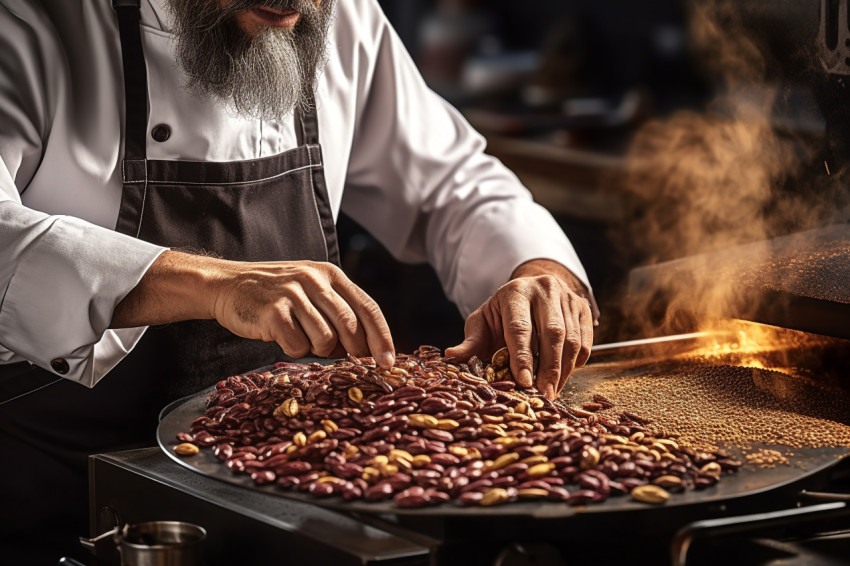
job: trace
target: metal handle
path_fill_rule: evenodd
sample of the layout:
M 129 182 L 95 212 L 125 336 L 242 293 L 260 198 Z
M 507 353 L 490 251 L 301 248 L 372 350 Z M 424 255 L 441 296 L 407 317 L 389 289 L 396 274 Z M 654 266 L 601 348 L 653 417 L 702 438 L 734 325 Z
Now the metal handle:
M 798 525 L 803 522 L 807 522 L 843 516 L 847 515 L 848 505 L 843 502 L 835 502 L 794 509 L 694 522 L 677 532 L 671 544 L 671 565 L 676 566 L 685 566 L 688 550 L 695 539 L 702 537 L 747 532 L 762 528 L 789 525 Z
M 822 492 L 811 492 L 804 490 L 800 492 L 800 497 L 821 501 L 850 501 L 850 494 Z
M 79 537 L 79 541 L 81 545 L 91 551 L 95 548 L 96 543 L 108 537 L 112 537 L 118 534 L 120 527 L 116 525 L 116 527 L 93 538 Z

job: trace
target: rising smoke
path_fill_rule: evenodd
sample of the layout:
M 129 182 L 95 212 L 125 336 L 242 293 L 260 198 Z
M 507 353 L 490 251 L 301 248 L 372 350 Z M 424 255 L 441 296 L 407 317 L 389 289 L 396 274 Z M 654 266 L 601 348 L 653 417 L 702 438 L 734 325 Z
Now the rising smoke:
M 650 264 L 721 250 L 813 227 L 842 216 L 833 202 L 826 206 L 822 200 L 827 193 L 798 183 L 821 183 L 803 174 L 815 158 L 815 151 L 798 140 L 777 133 L 770 119 L 775 103 L 783 94 L 768 75 L 773 63 L 755 39 L 746 33 L 735 3 L 706 1 L 692 4 L 690 35 L 695 52 L 718 87 L 716 96 L 703 112 L 687 111 L 645 124 L 636 135 L 627 156 L 627 188 L 639 204 L 640 215 L 628 227 L 629 248 L 640 253 L 639 263 Z M 683 277 L 673 270 L 662 285 L 666 290 L 666 310 L 658 312 L 658 295 L 651 290 L 628 297 L 630 311 L 638 314 L 644 327 L 636 331 L 643 335 L 691 330 L 692 318 L 685 322 L 673 315 L 684 311 L 700 313 L 701 319 L 723 318 L 730 310 L 730 303 L 741 309 L 738 283 L 732 271 L 718 272 L 716 261 L 704 264 L 700 278 Z M 807 190 L 787 190 L 790 184 Z

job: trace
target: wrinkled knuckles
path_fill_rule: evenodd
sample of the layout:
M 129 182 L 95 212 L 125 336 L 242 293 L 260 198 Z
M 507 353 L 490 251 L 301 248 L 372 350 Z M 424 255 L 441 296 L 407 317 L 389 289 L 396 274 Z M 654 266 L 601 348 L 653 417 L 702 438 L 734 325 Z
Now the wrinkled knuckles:
M 330 263 L 317 263 L 317 268 L 325 271 L 326 275 L 329 279 L 337 280 L 342 279 L 347 279 L 347 277 L 342 269 L 334 264 Z
M 531 369 L 533 365 L 533 356 L 530 350 L 526 349 L 521 349 L 513 356 L 516 360 L 518 369 L 526 368 Z
M 513 319 L 507 322 L 507 327 L 508 331 L 512 334 L 530 334 L 532 331 L 532 325 L 529 320 L 521 319 Z
M 380 319 L 384 317 L 381 310 L 377 303 L 370 299 L 363 302 L 363 308 L 370 317 L 374 319 Z
M 578 351 L 582 346 L 581 336 L 579 328 L 570 328 L 565 338 L 565 343 L 572 347 L 574 351 Z
M 567 336 L 567 331 L 565 327 L 561 325 L 556 325 L 547 325 L 544 330 L 544 335 L 547 340 L 551 342 L 562 343 L 566 340 Z
M 317 341 L 313 345 L 313 352 L 322 357 L 329 355 L 336 347 L 338 343 L 337 335 L 331 331 L 325 331 Z
M 556 289 L 560 289 L 563 287 L 563 283 L 561 279 L 553 275 L 549 274 L 545 274 L 537 277 L 536 280 L 539 285 L 545 289 L 549 291 Z
M 343 313 L 338 316 L 336 320 L 339 329 L 343 330 L 349 337 L 353 339 L 357 336 L 358 326 L 358 322 L 356 317 L 349 313 Z
M 302 282 L 302 286 L 310 289 L 320 287 L 326 284 L 327 278 L 323 272 L 314 269 L 310 269 L 302 272 L 300 279 Z

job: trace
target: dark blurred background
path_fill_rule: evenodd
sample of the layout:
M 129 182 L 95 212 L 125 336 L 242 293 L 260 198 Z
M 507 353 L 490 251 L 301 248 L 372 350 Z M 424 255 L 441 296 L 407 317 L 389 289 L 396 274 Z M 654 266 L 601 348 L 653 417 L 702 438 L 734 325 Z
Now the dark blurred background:
M 380 0 L 382 6 L 431 87 L 456 106 L 488 140 L 488 152 L 501 160 L 518 175 L 537 201 L 551 211 L 575 247 L 586 268 L 603 314 L 595 343 L 634 338 L 624 326 L 621 309 L 628 270 L 641 262 L 642 249 L 628 249 L 630 220 L 641 212 L 633 194 L 623 189 L 625 155 L 631 139 L 642 124 L 684 109 L 700 110 L 714 97 L 721 86 L 692 47 L 688 23 L 689 5 L 683 0 L 537 0 L 530 2 L 492 0 Z M 446 348 L 462 340 L 463 322 L 455 306 L 446 299 L 430 266 L 399 265 L 377 242 L 346 217 L 339 222 L 344 267 L 349 275 L 378 301 L 388 319 L 399 351 L 408 352 L 424 342 Z M 817 0 L 794 2 L 748 1 L 759 21 L 754 27 L 784 34 L 776 22 L 763 24 L 773 16 L 797 29 L 803 13 L 809 37 L 817 23 Z M 792 128 L 816 136 L 824 124 L 805 87 L 783 89 L 782 105 L 791 106 Z

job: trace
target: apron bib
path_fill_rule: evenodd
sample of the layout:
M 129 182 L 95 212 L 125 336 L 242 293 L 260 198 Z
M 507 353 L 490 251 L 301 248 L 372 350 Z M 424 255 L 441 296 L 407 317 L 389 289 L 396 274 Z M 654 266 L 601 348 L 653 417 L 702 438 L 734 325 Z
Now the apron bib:
M 284 355 L 277 344 L 239 338 L 213 321 L 187 321 L 149 328 L 132 352 L 92 389 L 60 379 L 53 374 L 25 363 L 0 366 L 0 387 L 5 401 L 0 406 L 0 454 L 23 454 L 28 465 L 4 470 L 3 507 L 16 512 L 3 514 L 0 524 L 5 540 L 19 539 L 27 553 L 25 563 L 34 564 L 33 548 L 40 548 L 55 562 L 63 550 L 70 555 L 79 546 L 75 537 L 87 533 L 87 455 L 153 444 L 158 413 L 168 402 L 208 386 L 228 376 L 273 363 Z M 141 41 L 139 1 L 115 0 L 121 43 L 125 90 L 125 119 L 122 199 L 116 231 L 163 246 L 193 250 L 230 260 L 249 261 L 313 260 L 339 263 L 337 236 L 325 182 L 316 111 L 295 112 L 299 146 L 280 155 L 231 163 L 147 160 L 147 76 Z M 25 542 L 28 535 L 37 537 L 38 547 Z

